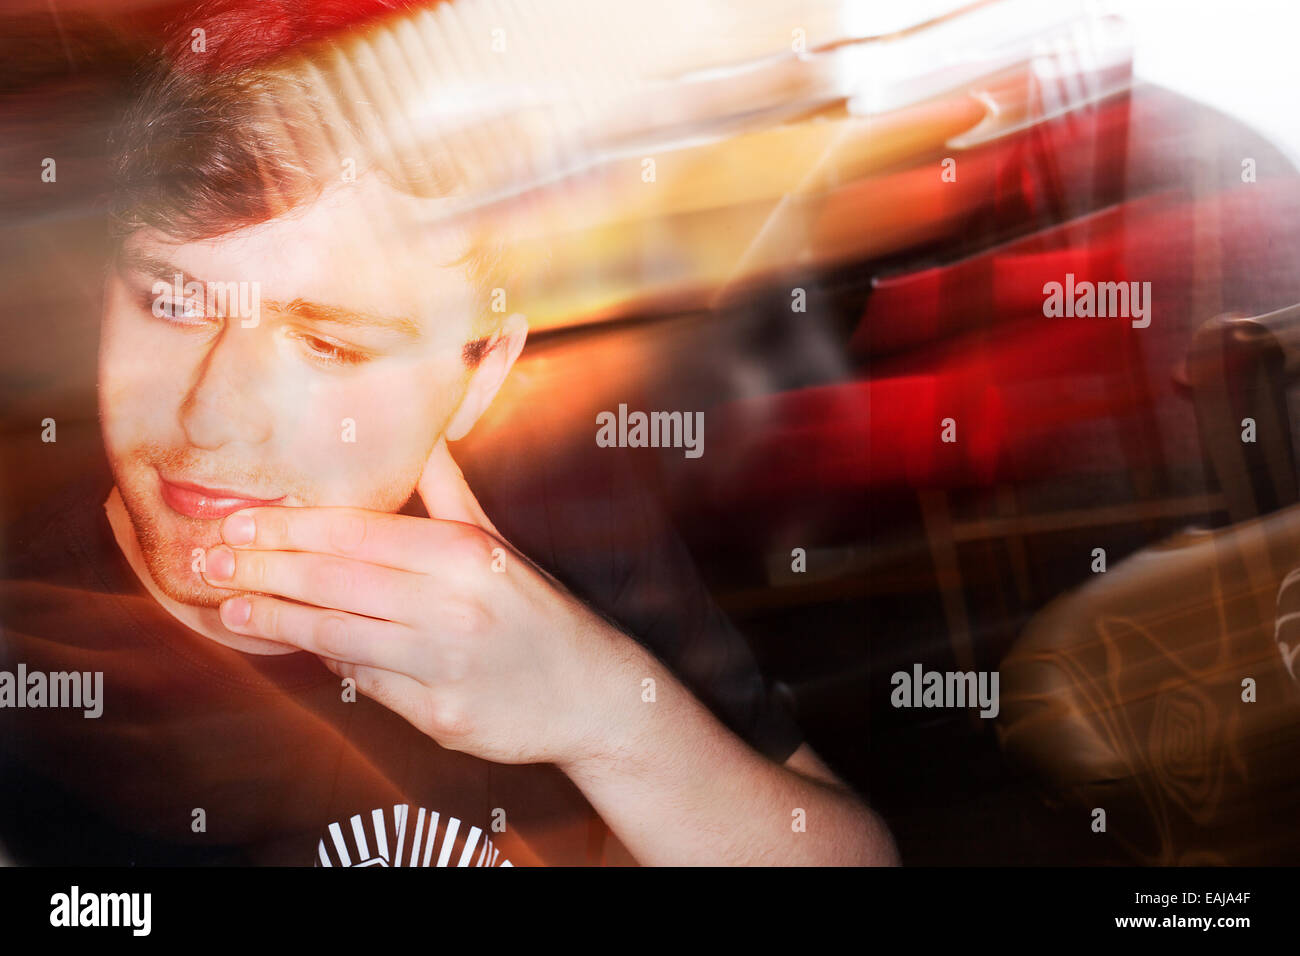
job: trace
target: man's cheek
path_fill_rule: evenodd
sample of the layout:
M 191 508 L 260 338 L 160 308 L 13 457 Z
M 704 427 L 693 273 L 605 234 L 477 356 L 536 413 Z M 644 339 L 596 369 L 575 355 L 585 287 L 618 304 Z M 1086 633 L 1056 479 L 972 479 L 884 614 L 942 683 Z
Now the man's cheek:
M 122 327 L 125 323 L 106 323 L 101 348 L 99 368 L 99 399 L 104 417 L 120 422 L 128 431 L 133 422 L 143 424 L 154 418 L 162 417 L 170 410 L 174 411 L 183 396 L 189 362 L 186 355 L 166 347 L 167 343 L 145 336 L 132 335 Z
M 345 473 L 335 469 L 328 478 L 317 483 L 315 489 L 315 499 L 311 504 L 322 507 L 350 507 L 370 510 L 394 512 L 400 509 L 413 492 L 421 468 L 407 463 L 384 462 L 375 462 L 379 467 L 361 469 Z
M 166 440 L 175 430 L 175 413 L 176 401 L 168 394 L 165 383 L 159 382 L 155 376 L 134 378 L 119 375 L 105 377 L 101 382 L 99 394 L 100 411 L 105 440 L 111 451 L 118 451 L 139 442 Z
M 382 416 L 369 416 L 338 411 L 318 420 L 315 427 L 304 428 L 288 451 L 287 460 L 313 489 L 311 504 L 332 507 L 361 507 L 379 510 L 395 510 L 401 507 L 418 477 L 425 455 L 402 430 L 383 423 Z
M 120 446 L 147 431 L 147 420 L 143 419 L 146 409 L 143 399 L 144 390 L 138 383 L 123 375 L 120 367 L 111 366 L 101 372 L 98 397 L 105 440 L 112 450 L 117 450 Z
M 427 454 L 444 423 L 428 403 L 429 379 L 409 383 L 404 376 L 391 375 L 385 377 L 363 379 L 353 387 L 333 393 L 322 390 L 311 395 L 317 426 L 309 431 L 324 436 L 329 452 L 328 457 L 351 470 L 358 459 L 364 464 L 379 458 L 404 459 L 416 454 Z

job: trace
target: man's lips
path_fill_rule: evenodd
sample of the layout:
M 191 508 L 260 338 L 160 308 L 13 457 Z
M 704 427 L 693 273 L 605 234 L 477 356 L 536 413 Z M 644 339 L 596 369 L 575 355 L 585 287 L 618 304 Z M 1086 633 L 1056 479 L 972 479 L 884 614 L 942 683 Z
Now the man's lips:
M 186 482 L 170 481 L 160 476 L 161 495 L 168 506 L 178 513 L 191 518 L 206 519 L 219 519 L 245 508 L 277 505 L 285 498 L 263 499 L 244 496 L 237 492 L 224 489 L 206 487 Z

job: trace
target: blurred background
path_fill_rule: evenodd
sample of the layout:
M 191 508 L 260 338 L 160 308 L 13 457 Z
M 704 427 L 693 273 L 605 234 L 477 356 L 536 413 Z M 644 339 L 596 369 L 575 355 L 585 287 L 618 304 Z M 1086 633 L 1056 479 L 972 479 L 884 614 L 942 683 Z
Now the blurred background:
M 1295 791 L 1297 691 L 1275 632 L 1277 587 L 1299 557 L 1293 396 L 1300 246 L 1298 9 L 1284 2 L 764 2 L 618 6 L 594 21 L 581 2 L 516 7 L 505 61 L 491 50 L 494 4 L 424 26 L 464 40 L 462 58 L 430 84 L 460 90 L 471 107 L 452 132 L 490 145 L 470 196 L 511 223 L 533 332 L 511 383 L 460 453 L 487 469 L 510 458 L 512 428 L 526 420 L 561 458 L 592 455 L 595 413 L 619 407 L 705 412 L 705 455 L 688 460 L 679 449 L 623 450 L 661 497 L 713 592 L 797 713 L 812 746 L 885 815 L 909 864 L 1293 862 L 1300 837 L 1287 797 Z M 93 395 L 103 243 L 104 144 L 133 61 L 188 4 L 79 0 L 10 1 L 0 20 L 0 317 L 7 334 L 0 355 L 0 517 L 10 519 L 49 490 L 51 453 L 71 463 L 98 438 Z M 1000 671 L 1002 714 L 891 707 L 891 673 L 924 669 Z M 1069 274 L 1078 281 L 1151 283 L 1150 322 L 1045 316 L 1043 286 Z M 559 71 L 529 61 L 529 24 L 546 23 Z M 346 57 L 377 37 L 363 28 L 338 41 Z M 41 449 L 40 421 L 58 419 L 58 449 Z M 1111 808 L 1107 834 L 1090 828 L 1093 807 Z M 42 158 L 58 157 L 58 184 L 41 182 Z M 1241 700 L 1244 677 L 1258 685 L 1255 703 Z M 1241 441 L 1243 419 L 1256 421 L 1256 441 Z M 940 440 L 950 417 L 958 440 Z

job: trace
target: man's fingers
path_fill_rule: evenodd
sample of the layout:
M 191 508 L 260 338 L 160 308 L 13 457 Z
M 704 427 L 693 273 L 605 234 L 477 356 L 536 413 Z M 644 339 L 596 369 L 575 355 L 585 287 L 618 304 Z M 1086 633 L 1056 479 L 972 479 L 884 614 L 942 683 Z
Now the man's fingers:
M 409 674 L 420 659 L 414 648 L 414 633 L 402 625 L 303 605 L 259 595 L 246 595 L 228 599 L 220 607 L 221 623 L 236 633 L 263 638 L 293 646 L 331 660 Z
M 499 533 L 487 516 L 466 481 L 462 471 L 451 456 L 444 439 L 440 439 L 427 461 L 416 488 L 431 518 L 475 525 L 499 537 Z
M 427 689 L 417 681 L 405 675 L 379 668 L 326 658 L 321 658 L 326 667 L 340 677 L 355 679 L 357 689 L 363 694 L 412 723 L 420 732 L 427 732 L 418 724 L 422 711 L 421 701 L 428 695 Z
M 206 581 L 215 586 L 232 590 L 265 593 L 312 605 L 390 621 L 413 623 L 420 617 L 420 606 L 429 596 L 424 592 L 429 578 L 421 574 L 327 555 L 304 552 L 239 550 L 218 545 L 207 552 L 203 574 Z
M 224 543 L 239 550 L 292 551 L 333 555 L 388 567 L 410 570 L 429 570 L 445 533 L 437 523 L 414 517 L 350 508 L 311 508 L 266 507 L 247 509 L 227 516 L 222 522 L 221 531 Z

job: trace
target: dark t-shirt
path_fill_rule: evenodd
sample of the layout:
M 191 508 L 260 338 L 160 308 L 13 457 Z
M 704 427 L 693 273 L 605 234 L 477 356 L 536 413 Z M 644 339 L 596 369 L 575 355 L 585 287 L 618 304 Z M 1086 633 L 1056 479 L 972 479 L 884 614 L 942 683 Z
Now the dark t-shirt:
M 0 706 L 0 845 L 20 864 L 470 865 L 579 864 L 630 861 L 576 787 L 552 765 L 505 766 L 444 749 L 364 694 L 347 701 L 340 680 L 306 652 L 267 657 L 230 650 L 177 623 L 146 592 L 115 543 L 103 506 L 112 484 L 106 464 L 99 458 L 86 476 L 19 521 L 0 542 L 4 568 L 0 607 L 0 669 L 10 672 L 103 672 L 102 716 L 88 719 L 81 709 Z M 747 644 L 706 594 L 680 541 L 668 531 L 655 506 L 612 455 L 557 469 L 495 467 L 482 475 L 466 464 L 466 478 L 504 537 L 651 650 L 734 732 L 774 760 L 785 761 L 802 739 L 791 716 L 767 690 Z M 415 498 L 407 513 L 424 514 Z

